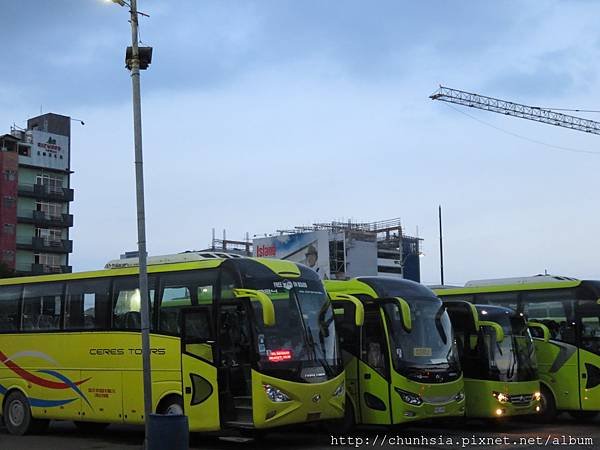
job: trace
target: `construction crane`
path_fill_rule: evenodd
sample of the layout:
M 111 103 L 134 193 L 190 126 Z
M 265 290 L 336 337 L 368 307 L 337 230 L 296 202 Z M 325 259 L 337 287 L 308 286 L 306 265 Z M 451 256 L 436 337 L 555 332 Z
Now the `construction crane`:
M 521 118 L 552 125 L 589 133 L 600 135 L 600 122 L 595 121 L 557 112 L 551 109 L 525 105 L 450 88 L 446 87 L 440 86 L 439 90 L 429 97 L 433 100 L 438 100 L 461 105 Z

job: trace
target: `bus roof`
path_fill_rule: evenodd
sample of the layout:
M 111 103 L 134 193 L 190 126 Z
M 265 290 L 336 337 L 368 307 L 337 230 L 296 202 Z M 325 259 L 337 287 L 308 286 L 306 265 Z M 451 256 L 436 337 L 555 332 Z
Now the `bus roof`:
M 243 256 L 235 254 L 220 252 L 205 252 L 187 251 L 182 253 L 152 256 L 147 258 L 147 265 L 171 264 L 212 259 L 225 259 L 242 258 Z M 139 257 L 131 257 L 112 260 L 105 265 L 105 269 L 111 269 L 131 267 L 139 267 Z
M 59 274 L 19 277 L 0 279 L 0 286 L 24 284 L 43 282 L 62 281 L 105 277 L 110 276 L 118 276 L 135 275 L 139 273 L 138 267 L 127 267 L 116 269 L 104 269 L 93 271 Z M 147 270 L 149 274 L 155 273 L 177 271 L 195 269 L 205 269 L 218 267 L 223 263 L 224 259 L 213 259 L 209 260 L 182 263 L 155 265 L 149 265 Z
M 324 282 L 326 289 L 335 292 L 341 292 L 352 295 L 364 294 L 374 299 L 383 298 L 408 296 L 409 297 L 428 297 L 435 298 L 435 293 L 425 286 L 410 280 L 392 277 L 376 276 L 366 276 L 351 279 L 346 281 L 330 280 L 325 280 Z
M 179 257 L 172 260 L 168 259 L 169 255 L 148 258 L 148 265 L 147 270 L 148 274 L 198 269 L 209 269 L 218 267 L 227 260 L 251 260 L 261 264 L 278 276 L 292 278 L 301 277 L 303 266 L 295 262 L 274 259 L 242 257 L 238 255 L 234 257 L 224 253 L 218 253 L 222 255 L 227 255 L 227 257 L 202 256 L 205 252 L 191 252 L 180 255 L 188 255 L 178 262 Z M 136 258 L 128 258 L 129 263 L 117 268 L 107 268 L 99 270 L 72 273 L 30 276 L 0 279 L 0 286 L 5 286 L 44 282 L 61 281 L 117 276 L 138 275 L 139 269 Z M 109 262 L 106 267 L 110 266 Z
M 524 277 L 514 277 L 510 278 L 488 279 L 476 280 L 468 281 L 465 285 L 465 287 L 478 286 L 503 285 L 529 284 L 552 283 L 567 281 L 579 281 L 578 279 L 564 276 L 546 275 L 534 275 L 536 276 Z
M 432 289 L 439 295 L 454 295 L 478 293 L 486 293 L 551 289 L 572 288 L 581 285 L 582 281 L 574 278 L 560 276 L 544 275 L 539 275 L 530 277 L 520 277 L 482 280 L 475 280 L 467 282 L 464 287 L 457 287 L 437 286 Z

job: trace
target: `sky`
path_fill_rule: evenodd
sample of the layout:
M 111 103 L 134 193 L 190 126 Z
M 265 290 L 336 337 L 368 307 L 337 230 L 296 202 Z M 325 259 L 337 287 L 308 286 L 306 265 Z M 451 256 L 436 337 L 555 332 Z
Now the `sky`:
M 471 279 L 532 275 L 545 272 L 582 278 L 600 278 L 598 263 L 600 214 L 596 199 L 600 188 L 600 137 L 570 130 L 433 101 L 427 98 L 441 85 L 531 105 L 558 108 L 600 109 L 600 50 L 600 3 L 589 0 L 424 1 L 220 0 L 138 1 L 138 8 L 151 16 L 140 18 L 140 38 L 154 49 L 152 66 L 141 74 L 148 252 L 155 255 L 209 247 L 213 228 L 232 240 L 330 220 L 376 221 L 400 217 L 406 233 L 423 237 L 422 281 L 439 284 L 438 204 L 443 208 L 445 282 L 459 284 Z M 72 127 L 73 251 L 70 262 L 75 271 L 99 268 L 125 251 L 137 249 L 131 94 L 131 80 L 124 66 L 124 51 L 131 38 L 127 9 L 101 0 L 1 0 L 3 25 L 0 30 L 0 132 L 8 132 L 11 125 L 25 126 L 27 118 L 50 111 L 86 121 Z M 600 121 L 600 113 L 583 116 Z

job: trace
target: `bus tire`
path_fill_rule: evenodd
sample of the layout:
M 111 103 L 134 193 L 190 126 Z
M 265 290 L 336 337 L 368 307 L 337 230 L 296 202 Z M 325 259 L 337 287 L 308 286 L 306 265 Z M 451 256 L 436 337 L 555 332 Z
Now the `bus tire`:
M 543 422 L 552 422 L 556 417 L 557 413 L 555 400 L 553 395 L 551 391 L 546 387 L 542 385 L 540 391 L 541 395 L 540 404 L 540 412 L 535 416 L 538 421 Z
M 110 423 L 78 421 L 75 421 L 74 423 L 79 431 L 83 433 L 90 434 L 98 433 L 102 431 L 108 427 Z
M 9 393 L 5 399 L 3 407 L 3 414 L 5 425 L 9 433 L 13 435 L 24 435 L 36 431 L 35 429 L 36 421 L 33 419 L 29 402 L 23 393 L 17 390 L 16 390 Z
M 183 401 L 182 397 L 176 394 L 172 394 L 163 398 L 159 403 L 157 410 L 158 414 L 171 415 L 184 415 Z
M 579 421 L 586 422 L 590 421 L 597 417 L 599 413 L 598 411 L 584 411 L 578 410 L 580 411 L 569 411 L 569 415 L 573 418 Z

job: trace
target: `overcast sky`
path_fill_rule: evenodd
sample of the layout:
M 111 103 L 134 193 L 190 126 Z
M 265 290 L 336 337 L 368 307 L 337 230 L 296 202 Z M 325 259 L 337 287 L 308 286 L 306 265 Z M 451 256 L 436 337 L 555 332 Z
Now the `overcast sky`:
M 162 254 L 208 247 L 213 227 L 233 240 L 299 225 L 336 220 L 373 221 L 401 217 L 406 233 L 423 237 L 422 280 L 439 283 L 437 205 L 443 205 L 446 282 L 461 283 L 474 278 L 531 275 L 545 271 L 584 278 L 600 278 L 598 266 L 600 215 L 600 155 L 562 151 L 552 146 L 600 152 L 600 137 L 481 111 L 455 108 L 427 98 L 439 84 L 524 103 L 549 107 L 600 109 L 600 49 L 600 2 L 579 0 L 483 1 L 248 1 L 139 0 L 139 8 L 152 17 L 141 19 L 141 40 L 154 48 L 154 63 L 142 76 L 144 146 L 149 254 Z M 24 127 L 27 118 L 49 111 L 85 120 L 85 127 L 72 123 L 72 186 L 75 190 L 72 264 L 75 271 L 93 269 L 137 246 L 130 77 L 124 67 L 124 49 L 130 39 L 127 9 L 99 0 L 1 0 L 0 131 L 7 132 L 13 123 Z

